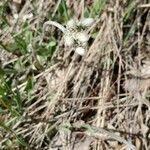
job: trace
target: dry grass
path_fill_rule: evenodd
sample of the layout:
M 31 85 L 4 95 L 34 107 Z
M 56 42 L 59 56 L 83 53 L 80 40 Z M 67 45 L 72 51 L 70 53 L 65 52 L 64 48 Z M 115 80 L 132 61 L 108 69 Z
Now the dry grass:
M 97 10 L 95 6 L 96 1 L 89 0 L 85 1 L 60 0 L 56 2 L 51 0 L 27 1 L 17 4 L 13 3 L 18 10 L 11 10 L 7 14 L 7 19 L 9 26 L 4 27 L 1 31 L 0 43 L 3 50 L 8 50 L 9 54 L 5 54 L 9 59 L 2 60 L 1 68 L 7 71 L 9 64 L 17 73 L 12 73 L 2 72 L 1 84 L 6 84 L 5 79 L 9 84 L 9 90 L 5 91 L 6 95 L 2 93 L 2 86 L 0 92 L 0 145 L 1 149 L 14 149 L 69 150 L 86 150 L 90 149 L 97 150 L 107 150 L 111 149 L 118 150 L 129 149 L 146 150 L 150 149 L 150 94 L 149 90 L 150 86 L 150 40 L 150 16 L 149 5 L 146 0 L 140 1 L 124 0 L 110 1 L 100 0 L 102 7 Z M 95 17 L 96 21 L 88 31 L 91 36 L 86 54 L 82 57 L 74 53 L 74 49 L 69 47 L 64 47 L 63 34 L 53 27 L 48 28 L 41 43 L 43 25 L 49 18 L 64 24 L 71 17 L 80 19 L 87 15 Z M 33 36 L 27 46 L 27 52 L 24 52 L 24 48 L 19 51 L 17 47 L 14 52 L 9 50 L 9 44 L 14 42 L 15 37 L 27 30 Z M 43 56 L 41 51 L 45 50 L 42 46 L 48 47 L 49 42 L 55 39 L 57 44 L 54 53 Z M 29 13 L 33 13 L 33 16 L 27 20 L 28 25 L 26 27 L 22 17 Z M 13 16 L 14 11 L 19 11 L 19 17 L 15 22 Z M 66 3 L 67 8 L 59 8 L 60 4 L 64 7 L 62 3 Z M 13 95 L 18 94 L 20 98 L 19 100 Z M 4 54 L 0 53 L 0 58 L 4 58 Z M 7 102 L 6 94 L 11 103 Z M 12 9 L 12 5 L 8 6 Z M 63 13 L 59 9 L 63 9 Z M 20 65 L 19 70 L 16 69 Z

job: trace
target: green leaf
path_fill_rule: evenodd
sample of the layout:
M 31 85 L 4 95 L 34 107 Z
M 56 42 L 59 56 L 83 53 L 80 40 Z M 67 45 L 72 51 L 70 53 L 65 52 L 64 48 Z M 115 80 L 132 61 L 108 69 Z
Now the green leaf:
M 14 36 L 15 41 L 17 44 L 18 48 L 21 52 L 22 54 L 26 54 L 27 52 L 27 44 L 25 40 L 20 36 L 16 36 L 15 38 Z
M 25 147 L 29 147 L 29 146 L 25 141 L 23 137 L 19 136 L 17 136 L 16 139 L 16 143 Z
M 30 92 L 33 88 L 33 79 L 31 78 L 29 78 L 26 85 L 26 88 L 25 88 L 27 92 Z
M 137 29 L 137 24 L 135 22 L 131 27 L 129 31 L 125 34 L 124 43 L 126 43 L 128 39 L 134 35 Z
M 103 9 L 105 8 L 106 0 L 95 0 L 93 5 L 92 6 L 91 10 L 90 13 L 91 11 L 90 17 L 96 18 L 95 17 L 100 15 Z
M 125 11 L 123 18 L 124 23 L 125 22 L 130 18 L 132 17 L 130 16 L 132 16 L 134 11 L 136 7 L 136 2 L 134 1 L 132 1 L 128 6 L 126 10 Z
M 47 46 L 47 48 L 56 46 L 56 42 L 55 41 L 51 41 Z
M 31 31 L 26 31 L 25 34 L 25 38 L 24 36 L 26 43 L 27 44 L 33 43 L 32 42 L 32 40 L 33 36 Z
M 17 109 L 19 112 L 20 114 L 22 111 L 22 101 L 19 90 L 16 90 L 15 94 L 14 92 L 14 99 L 16 103 Z
M 84 11 L 84 17 L 86 18 L 90 17 L 90 12 L 88 8 L 86 7 Z

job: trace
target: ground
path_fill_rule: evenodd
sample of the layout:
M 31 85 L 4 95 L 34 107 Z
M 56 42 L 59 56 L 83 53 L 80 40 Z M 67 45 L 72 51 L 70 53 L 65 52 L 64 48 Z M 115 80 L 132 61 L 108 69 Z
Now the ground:
M 84 150 L 124 150 L 129 149 L 146 150 L 150 150 L 150 46 L 150 2 L 147 0 L 118 0 L 114 1 L 108 0 L 26 0 L 2 0 L 0 3 L 0 150 L 7 150 Z M 75 27 L 68 23 L 71 20 L 75 21 Z M 89 26 L 86 19 L 94 20 Z M 64 32 L 60 31 L 63 27 Z

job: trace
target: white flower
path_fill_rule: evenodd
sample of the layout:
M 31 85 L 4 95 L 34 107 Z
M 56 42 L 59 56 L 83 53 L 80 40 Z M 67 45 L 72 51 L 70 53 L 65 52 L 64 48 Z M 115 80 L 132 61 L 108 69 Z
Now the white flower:
M 72 19 L 68 21 L 66 26 L 69 28 L 71 28 L 71 29 L 76 27 L 76 23 L 75 20 Z
M 75 50 L 76 53 L 82 56 L 85 54 L 85 49 L 81 47 L 77 47 Z
M 86 18 L 82 20 L 81 23 L 82 26 L 87 27 L 91 26 L 94 22 L 94 19 L 92 18 Z
M 71 47 L 69 46 L 73 46 L 74 42 L 74 38 L 70 35 L 65 35 L 64 37 L 65 45 Z
M 76 33 L 75 37 L 79 42 L 84 43 L 88 41 L 89 39 L 89 37 L 87 33 L 83 32 L 80 32 Z
M 15 20 L 16 19 L 17 20 L 19 16 L 19 15 L 15 13 L 13 16 Z
M 24 23 L 27 19 L 31 19 L 33 16 L 33 14 L 31 13 L 23 16 L 23 19 Z

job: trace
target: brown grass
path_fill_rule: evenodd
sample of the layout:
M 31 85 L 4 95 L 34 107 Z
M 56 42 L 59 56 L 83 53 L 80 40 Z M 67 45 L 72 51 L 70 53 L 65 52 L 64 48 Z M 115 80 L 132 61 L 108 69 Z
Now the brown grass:
M 150 54 L 149 50 L 150 46 L 149 40 L 150 36 L 150 19 L 149 5 L 144 1 L 135 4 L 135 11 L 133 17 L 131 14 L 131 22 L 124 22 L 123 18 L 127 12 L 127 0 L 123 1 L 108 1 L 102 13 L 93 26 L 89 30 L 90 35 L 96 31 L 96 37 L 91 39 L 85 56 L 82 57 L 75 54 L 73 48 L 64 47 L 62 36 L 58 31 L 54 29 L 59 34 L 59 44 L 52 58 L 52 65 L 40 73 L 34 76 L 35 86 L 32 92 L 32 96 L 24 101 L 23 111 L 23 118 L 16 123 L 12 129 L 18 135 L 22 135 L 30 146 L 23 149 L 47 149 L 52 150 L 60 148 L 62 150 L 86 150 L 90 149 L 97 150 L 110 150 L 108 149 L 121 150 L 126 149 L 149 150 L 150 146 L 150 114 L 149 90 L 150 86 L 150 73 L 149 69 L 150 59 Z M 38 10 L 39 13 L 31 24 L 36 33 L 36 24 L 45 23 L 45 18 L 49 12 L 53 12 L 53 17 L 57 11 L 60 1 L 56 2 L 42 0 L 37 2 Z M 90 6 L 93 1 L 74 1 L 66 0 L 69 9 L 76 12 L 73 17 L 81 19 L 84 8 Z M 12 140 L 14 135 L 8 133 L 4 134 L 0 132 L 3 136 L 4 140 L 0 140 L 2 146 L 8 136 Z M 19 91 L 24 95 L 26 82 L 22 82 L 18 87 Z M 127 38 L 128 31 L 136 28 L 134 33 Z M 30 5 L 25 6 L 31 10 Z M 16 91 L 15 86 L 12 91 Z M 24 11 L 19 15 L 23 15 Z M 16 26 L 12 26 L 17 30 Z M 80 9 L 79 4 L 82 4 Z M 143 21 L 143 16 L 146 19 Z

